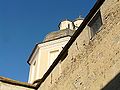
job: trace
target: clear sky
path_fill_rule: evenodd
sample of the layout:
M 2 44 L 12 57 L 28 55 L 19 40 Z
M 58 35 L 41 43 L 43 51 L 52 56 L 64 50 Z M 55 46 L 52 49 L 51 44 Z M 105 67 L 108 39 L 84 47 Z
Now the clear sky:
M 58 25 L 61 20 L 68 19 L 73 20 L 79 16 L 79 15 L 83 15 L 81 16 L 85 17 L 94 4 L 96 0 L 0 0 L 0 76 L 3 76 L 17 80 L 24 81 L 25 83 L 28 79 L 29 70 L 29 66 L 27 63 L 28 58 L 30 55 L 36 43 L 41 42 L 44 38 L 47 33 L 58 30 Z

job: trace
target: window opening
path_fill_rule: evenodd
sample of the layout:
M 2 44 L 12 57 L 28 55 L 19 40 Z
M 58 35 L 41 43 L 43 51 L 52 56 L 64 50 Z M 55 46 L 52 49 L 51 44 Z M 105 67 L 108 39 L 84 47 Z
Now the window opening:
M 101 26 L 102 26 L 103 22 L 102 24 L 102 19 L 100 10 L 99 10 L 89 23 L 88 26 L 90 27 L 91 37 L 91 38 L 99 31 Z

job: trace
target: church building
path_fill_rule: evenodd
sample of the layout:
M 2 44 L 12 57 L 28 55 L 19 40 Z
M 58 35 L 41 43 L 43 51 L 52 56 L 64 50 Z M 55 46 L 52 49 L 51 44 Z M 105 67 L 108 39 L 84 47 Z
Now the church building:
M 35 45 L 35 46 L 27 62 L 28 63 L 30 67 L 28 83 L 21 82 L 0 76 L 0 90 L 120 90 L 120 35 L 120 0 L 97 0 L 95 4 L 88 14 L 84 19 L 80 17 L 72 21 L 66 19 L 60 22 L 58 26 L 60 30 L 52 32 L 51 32 L 46 35 L 43 41 Z
M 42 78 L 45 73 L 51 65 L 61 51 L 70 39 L 71 37 L 78 28 L 82 22 L 83 20 L 84 19 L 80 17 L 78 18 L 74 21 L 67 20 L 67 19 L 60 22 L 58 28 L 59 26 L 59 30 L 57 31 L 52 32 L 47 35 L 46 36 L 44 40 L 40 43 L 36 44 L 36 45 L 28 61 L 29 65 L 30 65 L 29 80 L 29 81 L 27 82 L 32 83 L 36 80 Z M 59 62 L 59 67 L 58 74 L 59 72 L 58 76 L 61 72 L 61 67 L 60 63 L 62 62 Z

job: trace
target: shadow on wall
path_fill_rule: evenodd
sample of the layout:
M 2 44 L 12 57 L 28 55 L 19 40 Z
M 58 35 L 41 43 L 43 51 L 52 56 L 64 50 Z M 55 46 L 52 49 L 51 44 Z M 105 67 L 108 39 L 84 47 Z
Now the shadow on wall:
M 100 90 L 120 90 L 120 73 L 116 75 L 105 87 Z

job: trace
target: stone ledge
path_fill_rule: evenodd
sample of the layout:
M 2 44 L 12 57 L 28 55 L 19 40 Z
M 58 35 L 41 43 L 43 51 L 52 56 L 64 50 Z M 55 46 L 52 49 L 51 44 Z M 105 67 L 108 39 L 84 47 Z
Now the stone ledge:
M 21 86 L 29 88 L 36 89 L 36 86 L 28 83 L 26 82 L 22 82 L 10 79 L 11 78 L 8 78 L 0 76 L 0 82 L 7 83 L 12 85 Z

